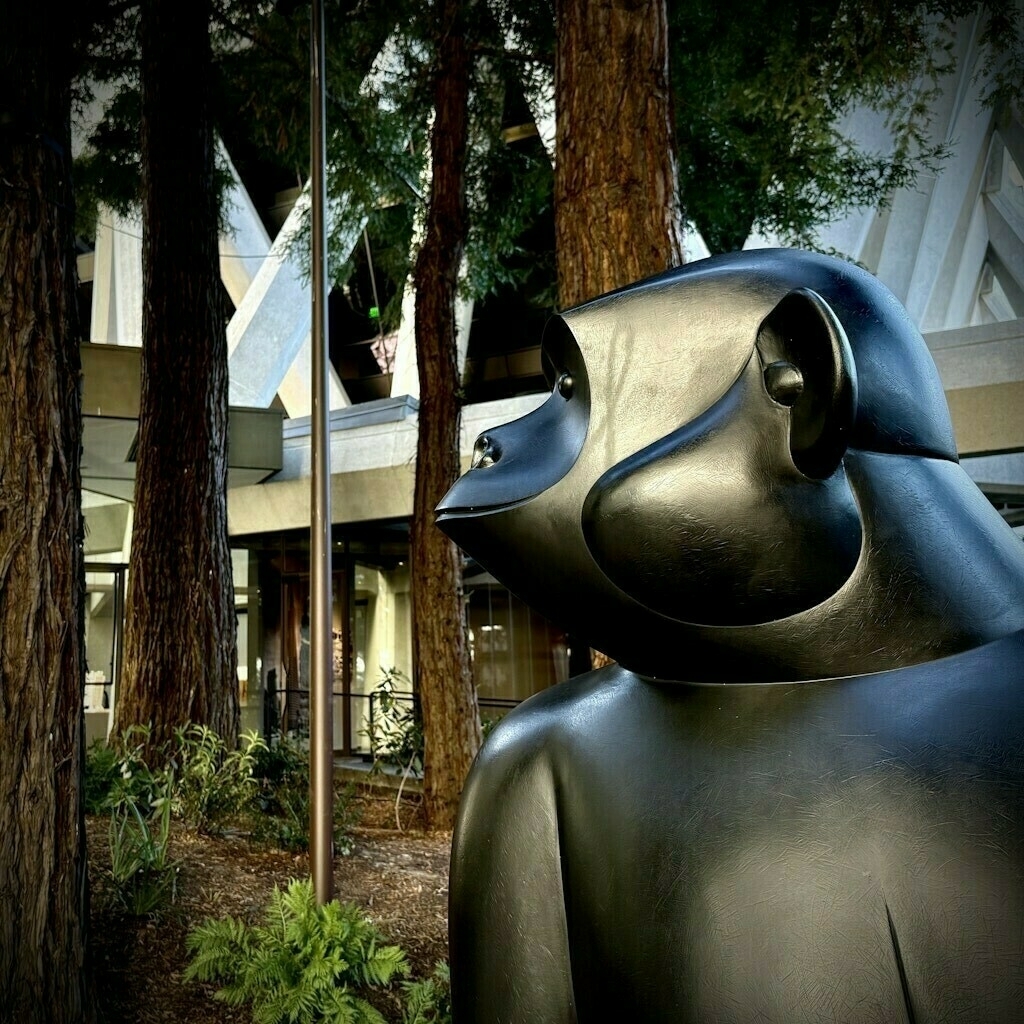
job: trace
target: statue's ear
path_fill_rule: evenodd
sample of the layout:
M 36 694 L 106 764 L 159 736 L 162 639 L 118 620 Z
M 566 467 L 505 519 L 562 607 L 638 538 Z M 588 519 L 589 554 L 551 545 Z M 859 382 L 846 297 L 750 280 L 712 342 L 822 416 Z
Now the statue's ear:
M 788 293 L 764 320 L 758 332 L 757 347 L 762 366 L 765 390 L 772 400 L 791 409 L 790 446 L 794 465 L 807 476 L 821 480 L 831 476 L 843 458 L 853 426 L 857 405 L 856 371 L 850 346 L 841 323 L 825 300 L 812 290 L 802 288 Z

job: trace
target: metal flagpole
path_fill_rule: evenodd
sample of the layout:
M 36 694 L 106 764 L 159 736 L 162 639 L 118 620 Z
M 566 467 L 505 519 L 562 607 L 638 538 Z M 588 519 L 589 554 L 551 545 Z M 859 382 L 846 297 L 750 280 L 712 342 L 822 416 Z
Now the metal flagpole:
M 325 92 L 324 19 L 323 0 L 312 0 L 310 69 L 311 115 L 312 302 L 311 531 L 310 572 L 310 680 L 311 702 L 310 744 L 310 869 L 318 906 L 332 900 L 333 891 L 333 714 L 330 469 L 327 344 L 326 225 L 326 163 L 324 98 Z

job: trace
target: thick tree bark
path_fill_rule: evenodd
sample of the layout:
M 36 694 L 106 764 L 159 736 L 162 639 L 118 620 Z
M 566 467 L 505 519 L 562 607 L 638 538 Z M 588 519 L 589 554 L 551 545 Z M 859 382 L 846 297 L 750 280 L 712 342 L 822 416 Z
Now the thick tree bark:
M 556 100 L 557 120 L 555 182 L 556 253 L 561 306 L 569 307 L 682 262 L 682 238 L 678 204 L 671 94 L 669 86 L 667 20 L 664 0 L 556 0 L 557 38 L 556 69 Z
M 85 848 L 80 798 L 84 657 L 82 527 L 80 495 L 81 402 L 70 166 L 70 49 L 63 35 L 66 25 L 44 4 L 23 4 L 10 7 L 0 39 L 0 79 L 6 116 L 0 130 L 0 394 L 0 840 L 0 1021 L 77 1023 L 92 1019 L 84 964 L 87 911 Z
M 142 131 L 144 266 L 143 365 L 133 535 L 128 592 L 124 683 L 117 714 L 118 729 L 134 723 L 151 724 L 153 748 L 170 740 L 175 726 L 189 721 L 207 724 L 231 742 L 238 729 L 234 599 L 226 511 L 227 445 L 227 349 L 218 262 L 218 209 L 210 103 L 209 0 L 151 0 L 142 6 Z
M 457 547 L 434 526 L 434 508 L 459 474 L 459 415 L 455 304 L 458 273 L 466 234 L 465 184 L 470 58 L 466 37 L 465 6 L 462 0 L 439 0 L 436 6 L 439 42 L 434 96 L 435 118 L 431 136 L 432 179 L 424 241 L 416 262 L 416 343 L 420 389 L 419 424 L 412 538 L 414 650 L 425 738 L 424 797 L 429 826 L 440 830 L 453 827 L 462 787 L 481 740 L 478 706 L 471 672 L 463 609 L 460 556 Z

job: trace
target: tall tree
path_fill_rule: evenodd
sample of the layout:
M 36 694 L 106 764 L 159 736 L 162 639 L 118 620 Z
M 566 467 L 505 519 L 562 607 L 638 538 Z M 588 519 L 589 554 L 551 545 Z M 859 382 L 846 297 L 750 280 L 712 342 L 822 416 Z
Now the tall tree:
M 559 301 L 564 309 L 683 262 L 669 65 L 667 9 L 663 0 L 556 0 L 555 97 L 556 101 L 555 234 Z M 610 661 L 602 652 L 591 651 L 591 665 L 598 668 Z M 586 669 L 586 658 L 574 657 L 574 669 Z
M 669 68 L 668 27 L 665 0 L 556 0 L 556 53 L 555 76 L 557 126 L 555 172 L 555 229 L 560 303 L 565 308 L 682 262 L 682 247 Z
M 4 109 L 0 125 L 0 416 L 0 719 L 0 1021 L 84 1022 L 92 1018 L 85 972 L 86 868 L 80 789 L 84 668 L 82 526 L 80 499 L 81 402 L 70 164 L 70 18 L 55 18 L 44 4 L 20 4 L 9 7 L 0 43 L 0 72 Z
M 132 548 L 129 568 L 124 683 L 117 711 L 118 729 L 137 722 L 152 726 L 151 747 L 170 741 L 174 727 L 188 721 L 205 723 L 230 740 L 238 729 L 234 596 L 226 512 L 228 391 L 226 335 L 218 259 L 218 210 L 211 105 L 210 0 L 149 0 L 141 9 L 141 137 L 144 291 L 142 385 Z
M 437 45 L 434 77 L 434 120 L 430 138 L 432 173 L 424 239 L 415 264 L 415 331 L 420 389 L 419 420 L 411 551 L 415 659 L 425 738 L 424 796 L 428 822 L 434 828 L 453 828 L 462 786 L 481 740 L 477 700 L 470 664 L 461 587 L 461 556 L 456 546 L 434 527 L 434 508 L 460 473 L 458 376 L 455 309 L 459 270 L 467 233 L 465 187 L 471 69 L 466 0 L 435 0 L 433 7 Z

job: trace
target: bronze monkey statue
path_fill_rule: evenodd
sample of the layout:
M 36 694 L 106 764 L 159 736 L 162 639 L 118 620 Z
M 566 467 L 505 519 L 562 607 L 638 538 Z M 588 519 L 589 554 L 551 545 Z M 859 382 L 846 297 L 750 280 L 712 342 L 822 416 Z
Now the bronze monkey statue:
M 456 1024 L 811 1022 L 1010 1022 L 1024 1016 L 1024 546 L 960 468 L 940 382 L 921 336 L 893 296 L 873 276 L 843 261 L 797 251 L 761 250 L 702 260 L 571 309 L 550 323 L 543 344 L 553 394 L 536 412 L 478 438 L 474 464 L 439 505 L 439 526 L 521 597 L 619 663 L 542 692 L 507 717 L 482 749 L 464 794 L 453 850 L 449 931 Z

